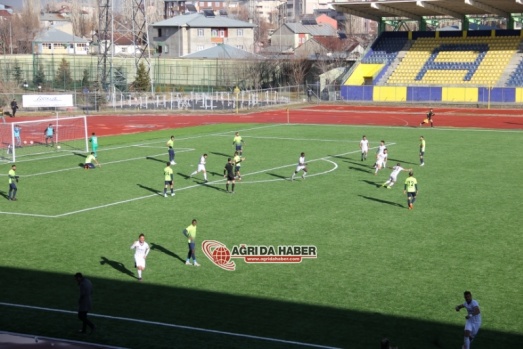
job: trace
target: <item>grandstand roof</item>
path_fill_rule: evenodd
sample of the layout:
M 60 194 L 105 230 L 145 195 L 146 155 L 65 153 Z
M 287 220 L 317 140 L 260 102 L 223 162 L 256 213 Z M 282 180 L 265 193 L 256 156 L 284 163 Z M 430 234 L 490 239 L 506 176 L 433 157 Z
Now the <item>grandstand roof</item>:
M 338 11 L 377 21 L 385 17 L 395 17 L 419 20 L 423 17 L 432 16 L 444 16 L 458 18 L 462 18 L 466 15 L 476 16 L 491 15 L 509 18 L 511 13 L 523 13 L 523 0 L 423 0 L 419 1 L 409 0 L 331 0 L 334 7 Z

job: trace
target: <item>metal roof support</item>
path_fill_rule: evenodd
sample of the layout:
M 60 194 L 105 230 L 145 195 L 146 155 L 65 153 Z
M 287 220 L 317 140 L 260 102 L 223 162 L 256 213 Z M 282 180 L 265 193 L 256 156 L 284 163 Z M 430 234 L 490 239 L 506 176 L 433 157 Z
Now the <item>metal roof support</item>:
M 411 13 L 406 11 L 399 10 L 392 7 L 373 2 L 372 4 L 371 2 L 371 7 L 382 11 L 387 12 L 394 16 L 403 17 L 409 18 L 417 21 L 421 21 L 422 17 Z
M 464 0 L 465 4 L 475 7 L 492 14 L 495 14 L 501 17 L 507 18 L 507 19 L 511 17 L 510 13 L 506 12 L 494 7 L 494 6 L 487 5 L 479 1 L 475 0 Z
M 333 6 L 336 11 L 353 15 L 355 16 L 364 18 L 378 22 L 380 22 L 381 18 L 377 16 L 375 16 L 369 13 L 361 11 L 349 9 L 343 6 L 337 6 L 334 2 Z
M 450 16 L 457 19 L 463 20 L 464 16 L 463 14 L 450 10 L 441 6 L 435 5 L 426 1 L 417 1 L 416 4 L 417 6 L 421 7 L 446 15 Z

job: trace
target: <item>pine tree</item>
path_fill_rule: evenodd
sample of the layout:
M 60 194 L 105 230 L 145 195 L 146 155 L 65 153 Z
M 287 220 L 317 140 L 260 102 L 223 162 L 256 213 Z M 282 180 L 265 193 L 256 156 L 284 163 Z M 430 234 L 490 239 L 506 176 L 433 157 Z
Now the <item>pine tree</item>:
M 88 69 L 84 69 L 83 71 L 83 75 L 81 83 L 82 87 L 89 87 L 89 79 L 90 77 Z
M 45 72 L 44 69 L 43 64 L 40 64 L 38 69 L 35 74 L 33 80 L 33 82 L 35 86 L 43 86 L 45 82 L 46 78 Z
M 17 59 L 15 59 L 14 62 L 14 66 L 12 74 L 18 86 L 19 85 L 20 85 L 23 79 L 23 73 L 21 68 Z
M 151 86 L 151 82 L 150 78 L 149 73 L 146 69 L 144 62 L 140 62 L 140 63 L 137 70 L 137 74 L 135 80 L 133 84 L 136 91 L 146 91 L 150 90 Z
M 70 65 L 68 61 L 64 58 L 62 58 L 61 62 L 58 68 L 55 78 L 55 85 L 56 87 L 60 87 L 64 89 L 69 89 L 72 84 L 73 80 L 71 76 Z

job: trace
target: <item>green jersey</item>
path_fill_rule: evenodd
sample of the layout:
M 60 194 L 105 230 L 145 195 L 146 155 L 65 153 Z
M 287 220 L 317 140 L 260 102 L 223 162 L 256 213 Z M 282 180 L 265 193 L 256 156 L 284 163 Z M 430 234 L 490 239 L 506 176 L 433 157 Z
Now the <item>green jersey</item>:
M 417 180 L 413 177 L 408 177 L 405 181 L 405 190 L 408 192 L 416 192 L 417 190 Z
M 425 152 L 425 146 L 426 144 L 424 139 L 423 138 L 420 142 L 420 150 L 421 152 Z
M 190 243 L 194 241 L 196 237 L 197 227 L 197 226 L 191 224 L 191 225 L 186 228 L 187 233 L 188 243 Z
M 235 155 L 233 161 L 234 159 L 235 166 L 240 167 L 241 165 L 241 161 L 242 161 L 240 156 L 239 155 Z
M 240 136 L 235 136 L 233 140 L 233 144 L 237 145 L 241 145 L 241 144 L 243 141 L 242 137 Z
M 172 148 L 173 146 L 174 148 L 174 141 L 173 139 L 169 139 L 167 142 L 167 146 Z
M 89 140 L 92 144 L 93 147 L 97 147 L 98 145 L 97 136 L 91 136 L 90 140 Z
M 172 181 L 173 179 L 173 171 L 171 167 L 168 166 L 164 168 L 164 177 L 165 181 Z
M 9 170 L 8 174 L 9 180 L 9 184 L 13 183 L 13 180 L 15 180 L 16 173 L 15 172 L 12 168 L 11 170 Z

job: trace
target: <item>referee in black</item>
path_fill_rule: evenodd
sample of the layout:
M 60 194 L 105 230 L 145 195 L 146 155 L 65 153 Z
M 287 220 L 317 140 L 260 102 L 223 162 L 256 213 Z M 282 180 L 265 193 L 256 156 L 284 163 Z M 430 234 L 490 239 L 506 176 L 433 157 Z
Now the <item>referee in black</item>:
M 229 157 L 224 169 L 224 178 L 227 178 L 226 186 L 226 190 L 228 194 L 229 192 L 229 184 L 232 183 L 232 191 L 229 193 L 234 193 L 235 185 L 234 164 L 233 166 L 232 159 Z

